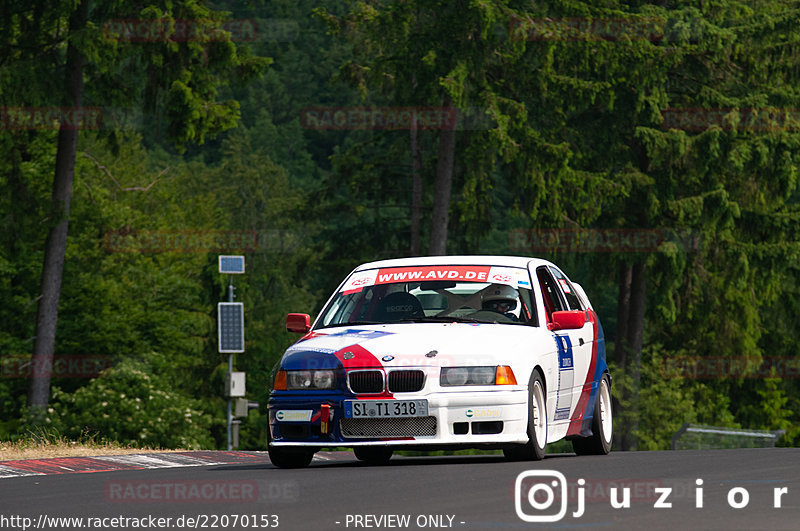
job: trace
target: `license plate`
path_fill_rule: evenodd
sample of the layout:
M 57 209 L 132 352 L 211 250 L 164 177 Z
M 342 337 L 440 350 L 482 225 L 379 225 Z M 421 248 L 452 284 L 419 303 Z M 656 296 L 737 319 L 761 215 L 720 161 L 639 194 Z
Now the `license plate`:
M 428 416 L 428 403 L 426 399 L 419 400 L 346 400 L 344 403 L 344 414 L 345 418 L 358 418 L 417 417 Z

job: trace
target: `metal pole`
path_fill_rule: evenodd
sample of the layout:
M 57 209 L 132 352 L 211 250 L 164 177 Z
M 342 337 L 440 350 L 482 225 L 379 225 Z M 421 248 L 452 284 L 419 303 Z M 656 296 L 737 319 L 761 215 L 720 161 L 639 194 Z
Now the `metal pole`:
M 228 396 L 227 409 L 227 449 L 228 451 L 232 450 L 232 398 Z M 229 380 L 233 370 L 233 354 L 229 354 L 228 366 L 228 370 Z
M 232 398 L 228 396 L 227 409 L 227 449 L 228 451 L 232 450 Z M 234 296 L 233 275 L 229 275 L 228 298 L 228 302 L 234 302 L 235 294 Z M 228 360 L 228 379 L 230 380 L 233 370 L 233 354 L 231 353 Z

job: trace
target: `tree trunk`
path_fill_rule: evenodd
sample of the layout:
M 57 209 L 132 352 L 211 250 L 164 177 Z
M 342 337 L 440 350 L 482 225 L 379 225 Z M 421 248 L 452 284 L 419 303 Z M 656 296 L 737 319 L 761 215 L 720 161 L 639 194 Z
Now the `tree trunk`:
M 631 278 L 632 274 L 632 266 L 621 262 L 619 270 L 619 285 L 618 304 L 617 327 L 615 339 L 615 344 L 614 359 L 620 369 L 625 369 L 628 350 L 627 338 L 628 332 L 628 322 L 630 311 Z
M 615 337 L 614 360 L 619 370 L 626 371 L 627 355 L 629 350 L 628 339 L 628 323 L 630 312 L 630 305 L 632 266 L 623 262 L 619 268 L 619 281 L 617 327 Z M 614 402 L 614 417 L 618 419 L 616 428 L 613 432 L 614 446 L 619 449 L 623 449 L 626 444 L 628 427 L 623 404 L 626 398 L 623 384 L 616 387 Z
M 421 159 L 421 154 L 419 146 L 418 132 L 416 120 L 416 116 L 412 114 L 412 125 L 410 131 L 410 143 L 412 163 L 412 183 L 411 218 L 410 256 L 420 256 L 420 228 L 422 196 Z
M 646 267 L 644 263 L 637 263 L 632 266 L 624 263 L 620 265 L 617 328 L 615 342 L 614 359 L 618 368 L 631 378 L 632 384 L 630 394 L 626 394 L 623 385 L 615 393 L 615 415 L 618 420 L 614 434 L 614 443 L 617 448 L 624 450 L 636 449 L 636 441 L 634 433 L 638 426 L 636 419 L 639 409 L 639 390 L 640 386 L 646 291 Z M 627 409 L 623 404 L 628 403 Z
M 633 418 L 630 427 L 629 436 L 623 445 L 623 449 L 636 449 L 636 439 L 634 433 L 638 427 L 638 413 L 640 409 L 639 396 L 641 373 L 643 337 L 644 318 L 645 312 L 646 284 L 645 263 L 637 263 L 632 267 L 631 284 L 630 311 L 628 320 L 627 343 L 628 348 L 627 367 L 626 372 L 632 376 L 633 387 L 630 399 L 631 409 L 637 413 Z
M 28 404 L 35 416 L 42 416 L 49 400 L 51 370 L 53 362 L 58 316 L 58 309 L 68 229 L 68 221 L 73 183 L 78 134 L 77 128 L 62 122 L 58 135 L 57 150 L 50 213 L 50 229 L 46 240 L 41 282 L 41 292 L 38 306 L 31 378 L 28 396 Z M 84 58 L 71 42 L 67 46 L 65 105 L 79 107 L 82 100 Z M 70 39 L 86 26 L 88 14 L 88 0 L 83 0 L 69 18 L 69 35 Z
M 456 142 L 456 129 L 441 129 L 439 136 L 438 156 L 434 190 L 434 200 L 432 216 L 431 234 L 429 250 L 429 255 L 442 255 L 446 254 L 450 201 L 451 194 Z M 445 107 L 449 107 L 453 104 L 448 96 L 445 103 Z
M 642 359 L 641 354 L 643 343 L 643 332 L 645 308 L 646 284 L 645 263 L 637 263 L 632 267 L 631 284 L 630 311 L 628 319 L 628 328 L 627 333 L 629 350 L 630 356 L 627 361 L 629 366 L 633 371 L 634 376 L 638 380 L 640 373 Z

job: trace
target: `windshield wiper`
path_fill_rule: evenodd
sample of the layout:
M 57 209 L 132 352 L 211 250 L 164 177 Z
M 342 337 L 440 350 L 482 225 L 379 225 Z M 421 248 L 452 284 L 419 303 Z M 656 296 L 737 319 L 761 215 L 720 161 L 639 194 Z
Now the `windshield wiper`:
M 423 317 L 409 317 L 396 322 L 446 322 L 472 323 L 489 324 L 510 324 L 514 325 L 527 324 L 522 322 L 507 320 L 502 320 L 480 319 L 464 316 L 460 317 L 456 316 L 427 316 Z
M 355 321 L 351 322 L 347 322 L 331 324 L 325 325 L 324 328 L 338 327 L 357 326 L 367 325 L 386 324 L 386 323 L 377 322 L 371 321 Z
M 491 322 L 468 317 L 446 316 L 422 316 L 418 317 L 411 317 L 402 319 L 396 322 L 453 322 L 476 323 L 484 323 Z

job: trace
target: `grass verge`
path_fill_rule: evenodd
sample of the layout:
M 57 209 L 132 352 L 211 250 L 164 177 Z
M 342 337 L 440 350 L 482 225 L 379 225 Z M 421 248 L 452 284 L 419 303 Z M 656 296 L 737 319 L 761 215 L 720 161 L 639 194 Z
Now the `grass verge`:
M 0 462 L 25 459 L 38 459 L 60 457 L 96 456 L 183 451 L 146 447 L 137 447 L 103 439 L 98 439 L 96 435 L 85 433 L 77 440 L 70 440 L 57 433 L 50 431 L 29 432 L 29 434 L 15 441 L 0 441 Z

